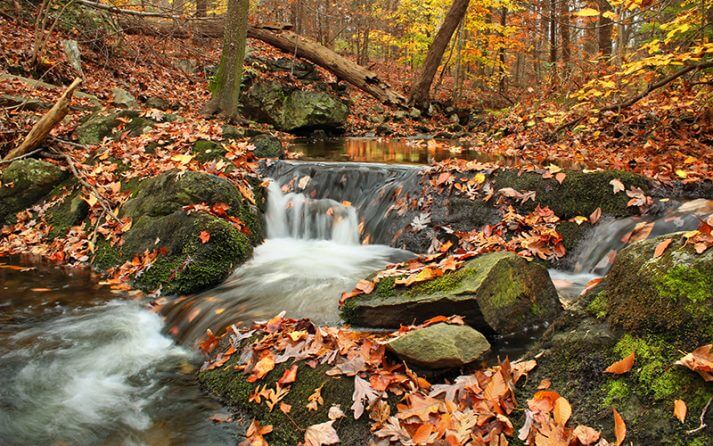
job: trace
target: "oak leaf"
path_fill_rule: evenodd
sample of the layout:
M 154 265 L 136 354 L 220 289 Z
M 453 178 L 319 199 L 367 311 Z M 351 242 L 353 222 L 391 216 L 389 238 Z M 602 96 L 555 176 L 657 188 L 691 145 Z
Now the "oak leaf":
M 330 419 L 330 421 L 309 426 L 305 432 L 305 446 L 318 446 L 337 444 L 340 440 L 336 431 L 332 425 L 335 421 Z

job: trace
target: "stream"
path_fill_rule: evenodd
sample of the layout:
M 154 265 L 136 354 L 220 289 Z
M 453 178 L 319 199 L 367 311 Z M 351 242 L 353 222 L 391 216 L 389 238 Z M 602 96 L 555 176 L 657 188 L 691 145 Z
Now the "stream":
M 237 269 L 222 285 L 201 294 L 169 299 L 157 315 L 143 302 L 113 292 L 88 271 L 67 270 L 36 260 L 0 257 L 0 375 L 0 445 L 234 445 L 236 433 L 232 423 L 213 423 L 210 416 L 226 410 L 200 390 L 192 374 L 203 359 L 193 348 L 208 328 L 216 332 L 233 323 L 248 325 L 251 321 L 269 318 L 284 310 L 288 317 L 308 317 L 319 323 L 339 323 L 338 302 L 341 291 L 351 290 L 357 281 L 393 262 L 406 260 L 415 254 L 386 246 L 397 226 L 388 216 L 395 190 L 417 187 L 417 170 L 405 165 L 314 162 L 277 162 L 266 173 L 274 179 L 268 189 L 267 240 L 255 249 L 254 258 Z M 607 273 L 610 253 L 622 247 L 621 237 L 643 221 L 654 223 L 650 236 L 697 227 L 696 214 L 713 211 L 712 201 L 697 200 L 669 206 L 669 210 L 656 217 L 601 221 L 572 256 L 569 270 L 550 272 L 565 302 L 575 299 L 589 280 Z M 366 157 L 365 162 L 405 161 L 390 156 Z M 424 162 L 418 157 L 410 157 L 408 162 Z M 327 155 L 323 157 L 334 160 L 342 155 Z

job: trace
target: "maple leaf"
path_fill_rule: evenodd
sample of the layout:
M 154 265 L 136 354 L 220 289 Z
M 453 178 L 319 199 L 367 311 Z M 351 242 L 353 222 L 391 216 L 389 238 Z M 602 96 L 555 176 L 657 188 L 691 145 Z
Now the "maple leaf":
M 202 244 L 207 244 L 211 237 L 209 232 L 205 231 L 201 231 L 199 235 L 199 238 Z
M 251 375 L 247 379 L 248 382 L 255 382 L 261 379 L 271 371 L 275 368 L 275 355 L 270 351 L 265 351 L 261 359 L 256 363 L 251 372 Z
M 207 328 L 206 334 L 206 338 L 199 345 L 199 349 L 205 353 L 210 354 L 213 350 L 219 343 L 219 338 L 215 336 L 211 330 Z
M 359 419 L 363 413 L 366 407 L 370 406 L 375 401 L 379 398 L 380 392 L 375 391 L 371 386 L 369 382 L 361 378 L 358 375 L 354 377 L 354 382 L 353 403 L 351 407 L 354 413 L 354 419 Z
M 257 420 L 253 419 L 250 425 L 247 430 L 246 435 L 247 439 L 240 443 L 240 446 L 269 446 L 264 436 L 272 432 L 273 429 L 271 425 L 262 426 Z
M 318 446 L 337 444 L 340 440 L 336 431 L 332 425 L 335 421 L 331 420 L 326 422 L 309 426 L 305 432 L 305 446 Z

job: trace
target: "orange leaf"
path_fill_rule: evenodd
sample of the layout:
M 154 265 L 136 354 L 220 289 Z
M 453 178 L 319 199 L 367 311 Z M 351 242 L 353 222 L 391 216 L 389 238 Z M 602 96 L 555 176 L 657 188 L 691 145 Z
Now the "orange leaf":
M 623 419 L 614 407 L 613 409 L 614 421 L 615 427 L 614 428 L 616 440 L 616 446 L 618 446 L 622 444 L 626 436 L 626 425 Z
M 210 233 L 206 231 L 201 231 L 199 235 L 199 238 L 202 244 L 206 244 L 210 239 Z
M 685 421 L 686 416 L 687 412 L 687 408 L 686 403 L 682 400 L 675 400 L 674 403 L 674 411 L 673 413 L 675 418 L 676 418 L 682 423 L 686 422 Z
M 297 373 L 298 367 L 295 363 L 288 369 L 286 369 L 281 377 L 278 381 L 278 384 L 283 385 L 290 384 L 295 382 L 297 378 Z
M 598 207 L 590 214 L 589 219 L 591 224 L 593 225 L 597 223 L 601 217 L 602 212 L 600 207 Z
M 656 258 L 661 257 L 670 244 L 671 244 L 672 240 L 671 238 L 667 238 L 661 242 L 657 245 L 654 251 L 654 258 Z
M 566 177 L 566 175 L 564 172 L 560 172 L 555 175 L 555 179 L 559 182 L 558 183 L 562 184 Z
M 603 373 L 622 374 L 627 373 L 633 366 L 635 359 L 635 353 L 633 352 L 625 358 L 612 364 Z
M 433 431 L 434 427 L 433 423 L 425 423 L 420 426 L 416 431 L 412 437 L 413 444 L 424 444 L 428 443 L 429 438 Z
M 368 280 L 362 279 L 364 280 L 361 280 L 356 284 L 355 289 L 362 291 L 365 294 L 369 294 L 374 290 L 375 286 L 374 282 L 372 282 Z
M 598 442 L 601 435 L 599 432 L 592 428 L 584 425 L 579 425 L 574 429 L 573 434 L 579 441 L 583 445 L 590 445 L 594 444 Z
M 252 371 L 252 375 L 247 378 L 247 381 L 252 383 L 261 379 L 271 371 L 275 368 L 275 361 L 274 354 L 268 350 L 267 352 L 255 365 Z
M 554 418 L 556 423 L 561 426 L 565 426 L 570 417 L 572 413 L 572 408 L 568 401 L 565 398 L 561 397 L 555 401 L 554 408 Z

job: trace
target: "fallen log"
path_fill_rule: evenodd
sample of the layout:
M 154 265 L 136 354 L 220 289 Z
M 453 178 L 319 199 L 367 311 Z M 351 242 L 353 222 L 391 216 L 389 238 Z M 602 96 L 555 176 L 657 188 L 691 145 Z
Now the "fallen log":
M 12 150 L 4 157 L 3 161 L 8 161 L 22 156 L 36 148 L 49 134 L 54 127 L 67 115 L 73 93 L 82 82 L 82 78 L 76 78 L 72 83 L 62 94 L 49 111 L 45 113 L 33 127 L 19 146 Z
M 391 87 L 376 74 L 313 40 L 303 37 L 284 27 L 249 25 L 247 33 L 248 37 L 262 41 L 285 52 L 310 61 L 328 70 L 340 79 L 349 83 L 374 97 L 384 104 L 402 107 L 406 107 L 406 98 Z M 157 13 L 122 9 L 86 0 L 77 0 L 80 4 L 123 16 L 118 22 L 124 31 L 130 34 L 137 34 L 180 37 L 198 36 L 203 37 L 222 37 L 224 23 L 222 17 L 201 18 L 185 18 Z

